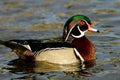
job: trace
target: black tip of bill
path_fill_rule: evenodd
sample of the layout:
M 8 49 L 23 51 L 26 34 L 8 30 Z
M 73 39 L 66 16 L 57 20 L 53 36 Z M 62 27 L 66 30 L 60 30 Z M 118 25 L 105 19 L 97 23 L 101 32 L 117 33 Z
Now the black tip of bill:
M 101 31 L 97 30 L 98 33 L 101 33 L 99 32 Z

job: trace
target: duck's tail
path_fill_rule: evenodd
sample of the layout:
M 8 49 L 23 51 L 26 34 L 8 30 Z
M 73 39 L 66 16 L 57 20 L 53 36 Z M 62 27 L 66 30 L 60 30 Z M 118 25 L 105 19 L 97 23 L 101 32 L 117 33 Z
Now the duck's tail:
M 35 57 L 34 58 L 34 53 L 25 47 L 20 44 L 17 43 L 12 41 L 6 41 L 0 40 L 0 44 L 12 49 L 12 51 L 16 53 L 17 54 L 19 58 L 26 60 L 34 61 Z

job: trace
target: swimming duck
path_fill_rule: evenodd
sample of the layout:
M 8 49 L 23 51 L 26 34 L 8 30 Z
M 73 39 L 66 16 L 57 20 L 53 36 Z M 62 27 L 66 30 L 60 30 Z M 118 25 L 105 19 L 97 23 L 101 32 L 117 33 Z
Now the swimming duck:
M 92 28 L 92 24 L 90 19 L 86 16 L 82 15 L 75 15 L 71 17 L 70 17 L 66 22 L 63 29 L 63 39 L 62 41 L 54 42 L 45 41 L 39 40 L 14 40 L 6 41 L 0 40 L 0 44 L 5 45 L 7 47 L 11 48 L 13 52 L 15 52 L 18 56 L 21 59 L 29 61 L 45 61 L 50 63 L 61 64 L 70 64 L 82 62 L 86 61 L 93 60 L 96 58 L 96 51 L 95 47 L 91 41 L 85 36 L 85 32 L 89 31 L 94 32 L 100 32 L 96 29 Z

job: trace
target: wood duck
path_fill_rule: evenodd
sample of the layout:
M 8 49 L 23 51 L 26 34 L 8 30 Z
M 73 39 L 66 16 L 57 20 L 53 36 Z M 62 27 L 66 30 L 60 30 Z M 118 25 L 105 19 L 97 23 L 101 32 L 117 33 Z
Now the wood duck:
M 93 60 L 96 58 L 96 51 L 95 47 L 91 41 L 84 35 L 85 33 L 85 32 L 89 31 L 96 32 L 100 32 L 96 29 L 92 28 L 92 26 L 91 22 L 89 18 L 83 15 L 75 15 L 73 16 L 67 20 L 64 26 L 63 33 L 63 40 L 56 42 L 50 41 L 50 42 L 46 40 L 47 41 L 41 40 L 14 40 L 6 41 L 0 40 L 0 44 L 5 45 L 7 47 L 11 48 L 18 56 L 21 59 L 29 61 L 45 61 L 50 63 L 61 64 L 70 64 L 82 62 L 86 61 Z

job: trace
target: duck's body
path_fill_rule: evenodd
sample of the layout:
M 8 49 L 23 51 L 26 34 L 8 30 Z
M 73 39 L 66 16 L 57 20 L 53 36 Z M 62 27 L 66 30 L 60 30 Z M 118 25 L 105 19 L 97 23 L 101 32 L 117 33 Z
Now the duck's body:
M 63 41 L 57 42 L 42 42 L 39 40 L 16 40 L 4 41 L 0 40 L 0 44 L 4 45 L 11 48 L 19 57 L 20 58 L 25 60 L 34 61 L 44 61 L 57 64 L 67 64 L 80 63 L 82 60 L 82 62 L 95 59 L 96 55 L 95 53 L 96 51 L 94 46 L 92 42 L 85 36 L 84 37 L 84 33 L 88 30 L 96 32 L 99 32 L 95 29 L 91 28 L 91 24 L 90 19 L 85 16 L 81 15 L 77 15 L 72 17 L 67 21 L 63 30 Z
M 12 49 L 19 57 L 20 58 L 24 60 L 35 61 L 45 61 L 50 63 L 59 64 L 69 64 L 80 63 L 86 59 L 86 60 L 90 60 L 95 59 L 95 48 L 91 42 L 89 41 L 87 37 L 83 36 L 82 38 L 78 39 L 73 39 L 72 41 L 72 45 L 68 43 L 64 42 L 43 42 L 40 40 L 12 40 L 5 42 L 7 47 L 11 47 L 12 45 Z M 79 55 L 83 58 L 79 58 L 75 51 L 75 49 L 82 54 Z M 82 46 L 76 46 L 76 44 L 78 45 L 78 44 Z M 86 57 L 86 55 L 91 55 L 88 57 Z M 87 41 L 87 45 L 86 43 Z M 89 47 L 90 46 L 92 47 Z

